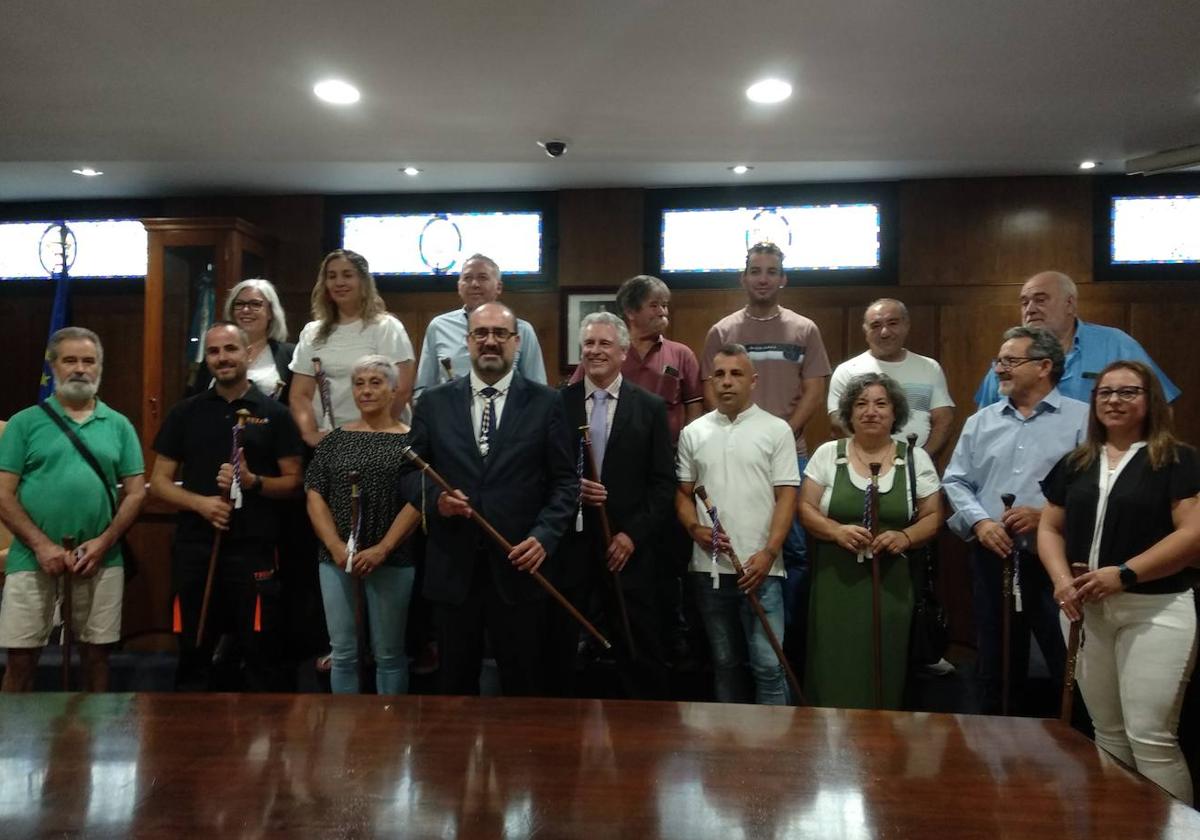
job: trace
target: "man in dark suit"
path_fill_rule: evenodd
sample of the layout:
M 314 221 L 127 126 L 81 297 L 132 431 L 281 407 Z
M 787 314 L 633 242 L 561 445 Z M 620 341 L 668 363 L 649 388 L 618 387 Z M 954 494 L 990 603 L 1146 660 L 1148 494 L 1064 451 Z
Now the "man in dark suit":
M 578 485 L 566 417 L 557 392 L 514 373 L 513 362 L 520 343 L 514 313 L 496 301 L 478 307 L 469 316 L 467 339 L 471 365 L 470 374 L 426 391 L 417 405 L 412 428 L 413 448 L 459 492 L 448 494 L 427 483 L 426 491 L 437 494 L 436 513 L 428 517 L 428 540 L 423 593 L 434 605 L 440 656 L 440 689 L 447 694 L 477 694 L 485 630 L 495 655 L 504 695 L 527 695 L 543 693 L 543 654 L 547 609 L 554 609 L 531 576 L 555 550 L 576 511 Z M 473 507 L 515 546 L 508 556 L 469 517 Z
M 655 600 L 657 533 L 669 524 L 674 492 L 673 451 L 664 401 L 624 379 L 621 373 L 631 339 L 624 321 L 609 313 L 599 312 L 584 317 L 580 329 L 583 379 L 563 389 L 562 396 L 577 453 L 583 427 L 588 427 L 595 459 L 600 465 L 600 481 L 590 481 L 590 466 L 582 465 L 580 502 L 583 520 L 566 536 L 552 571 L 569 598 L 586 605 L 595 593 L 606 617 L 609 634 L 616 647 L 620 678 L 628 696 L 653 699 L 666 697 L 666 671 Z M 578 628 L 569 625 L 570 617 L 552 614 L 550 640 L 557 653 L 552 654 L 552 689 L 557 693 L 572 694 Z M 631 651 L 614 586 L 620 585 L 633 641 Z M 613 533 L 611 543 L 605 548 L 600 513 L 603 506 Z

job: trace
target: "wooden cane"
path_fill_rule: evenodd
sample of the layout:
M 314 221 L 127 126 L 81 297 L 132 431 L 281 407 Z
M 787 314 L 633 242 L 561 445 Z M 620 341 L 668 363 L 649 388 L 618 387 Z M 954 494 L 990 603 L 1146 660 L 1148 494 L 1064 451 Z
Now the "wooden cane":
M 364 580 L 359 576 L 353 576 L 354 608 L 354 617 L 358 658 L 358 671 L 360 692 L 364 690 L 367 680 L 367 655 Z M 350 484 L 350 529 L 348 541 L 350 548 L 347 553 L 346 573 L 352 575 L 352 566 L 354 557 L 357 552 L 360 535 L 358 526 L 361 506 L 360 474 L 356 471 L 348 471 L 347 478 Z
M 222 529 L 215 529 L 213 544 L 211 550 L 196 636 L 196 648 L 201 647 L 215 577 L 215 573 L 223 535 Z M 234 465 L 236 477 L 240 467 L 241 433 L 252 412 L 245 408 L 236 411 L 237 423 L 234 428 L 232 449 L 230 463 Z M 231 490 L 226 490 L 220 495 L 225 502 L 230 502 Z
M 311 360 L 317 385 L 317 391 L 323 415 L 327 419 L 331 432 L 335 427 L 330 385 L 319 357 L 314 356 Z
M 574 618 L 606 650 L 611 649 L 612 645 L 561 593 L 556 587 L 552 584 L 536 569 L 529 573 L 536 582 Z M 457 492 L 448 482 L 409 446 L 405 446 L 401 451 L 402 456 L 408 459 L 418 470 L 426 475 L 448 494 L 453 495 Z M 513 545 L 472 507 L 470 517 L 491 538 L 502 548 L 506 555 L 512 553 Z
M 76 549 L 76 538 L 72 536 L 65 536 L 61 538 L 61 543 L 68 556 L 68 562 L 61 577 L 63 592 L 61 604 L 62 620 L 62 637 L 61 642 L 62 664 L 62 690 L 66 692 L 71 690 L 71 651 L 73 631 L 72 574 L 70 563 L 74 562 L 74 553 Z
M 757 617 L 770 645 L 774 652 L 797 702 L 802 705 L 807 705 L 801 686 L 786 656 L 778 639 L 771 626 L 759 599 L 754 592 L 746 592 L 746 597 Z M 712 519 L 716 521 L 716 508 L 709 498 L 704 486 L 697 486 L 694 491 Z M 745 571 L 743 566 L 731 545 L 727 553 L 738 577 L 744 576 Z M 725 533 L 723 526 L 720 532 Z
M 439 361 L 447 376 L 447 381 L 453 381 L 455 377 L 450 357 L 440 357 Z
M 1059 721 L 1069 725 L 1072 718 L 1075 681 L 1075 672 L 1080 644 L 1083 620 L 1081 614 L 1081 618 L 1070 622 L 1066 661 L 1064 670 Z M 1088 565 L 1080 563 L 1072 563 L 1069 568 L 1075 578 L 1088 571 Z
M 632 631 L 624 595 L 618 571 L 611 571 L 611 581 L 615 590 L 619 614 L 628 647 L 630 658 L 638 659 L 637 648 Z M 591 479 L 599 483 L 600 466 L 596 463 L 591 444 L 589 426 L 584 425 L 579 427 Z M 612 543 L 613 538 L 611 525 L 605 505 L 601 504 L 596 508 L 600 518 L 603 546 L 603 556 L 607 561 L 607 553 Z
M 1011 690 L 1011 621 L 1013 606 L 1014 551 L 1009 551 L 1004 558 L 1002 570 L 1002 699 L 1001 710 L 1003 715 L 1009 715 Z M 1006 513 L 1011 509 L 1015 501 L 1015 494 L 1005 493 L 1000 496 Z
M 878 552 L 871 551 L 873 651 L 873 668 L 874 700 L 876 708 L 883 708 L 882 637 L 882 627 L 881 604 L 882 594 L 880 566 Z M 879 500 L 879 475 L 882 465 L 878 462 L 870 462 L 868 466 L 871 474 L 870 483 L 870 531 L 872 539 L 878 534 Z

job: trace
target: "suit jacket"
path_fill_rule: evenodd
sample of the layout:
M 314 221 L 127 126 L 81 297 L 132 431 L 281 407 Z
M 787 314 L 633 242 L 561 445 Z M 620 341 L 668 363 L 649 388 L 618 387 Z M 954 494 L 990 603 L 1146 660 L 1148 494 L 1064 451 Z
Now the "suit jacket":
M 412 428 L 413 448 L 454 487 L 464 492 L 475 509 L 514 545 L 530 536 L 536 537 L 550 556 L 554 553 L 564 532 L 573 521 L 579 489 L 566 418 L 557 391 L 519 376 L 514 374 L 486 460 L 479 452 L 472 420 L 470 376 L 465 376 L 426 390 L 416 406 Z M 457 605 L 466 600 L 481 552 L 485 554 L 493 583 L 507 604 L 540 598 L 542 590 L 528 573 L 515 570 L 498 545 L 474 522 L 462 517 L 441 517 L 434 502 L 441 490 L 426 478 L 428 527 L 424 595 L 434 601 Z
M 606 507 L 613 535 L 624 531 L 634 543 L 635 552 L 619 576 L 624 588 L 647 587 L 654 585 L 654 546 L 659 531 L 670 522 L 676 485 L 666 406 L 662 399 L 623 379 L 621 384 L 599 478 L 609 492 Z M 565 585 L 577 584 L 588 576 L 604 570 L 600 517 L 597 508 L 584 506 L 585 530 L 580 534 L 571 529 L 557 559 L 556 577 Z M 567 386 L 560 392 L 572 432 L 572 451 L 577 453 L 581 434 L 579 427 L 587 424 L 584 381 Z

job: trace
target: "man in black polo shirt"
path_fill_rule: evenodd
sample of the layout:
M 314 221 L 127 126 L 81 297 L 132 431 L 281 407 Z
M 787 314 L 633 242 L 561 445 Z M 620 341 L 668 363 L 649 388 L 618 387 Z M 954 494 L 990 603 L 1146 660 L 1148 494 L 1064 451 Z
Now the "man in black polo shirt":
M 300 493 L 303 443 L 286 407 L 260 393 L 248 380 L 248 339 L 239 326 L 220 321 L 205 333 L 205 360 L 215 382 L 211 388 L 172 407 L 153 444 L 157 455 L 151 475 L 151 493 L 179 509 L 173 552 L 172 578 L 180 603 L 183 630 L 177 688 L 207 690 L 232 687 L 210 685 L 214 642 L 224 633 L 231 634 L 246 662 L 246 688 L 260 691 L 279 687 L 282 679 L 275 552 L 279 514 L 275 501 Z M 245 408 L 252 415 L 241 432 L 242 454 L 240 469 L 240 506 L 225 499 L 221 490 L 230 487 L 232 438 L 238 410 Z M 194 647 L 213 540 L 218 529 L 223 532 L 202 647 Z M 182 489 L 173 483 L 181 466 Z

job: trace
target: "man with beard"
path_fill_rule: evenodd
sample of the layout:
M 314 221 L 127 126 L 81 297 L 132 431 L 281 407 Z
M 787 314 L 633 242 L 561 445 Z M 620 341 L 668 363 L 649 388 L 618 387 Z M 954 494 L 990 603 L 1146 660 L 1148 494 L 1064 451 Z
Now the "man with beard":
M 14 416 L 0 438 L 0 517 L 14 534 L 0 609 L 0 645 L 9 649 L 3 691 L 31 691 L 38 657 L 48 638 L 60 584 L 71 587 L 72 622 L 80 644 L 86 691 L 108 690 L 108 650 L 119 640 L 124 576 L 120 538 L 133 523 L 144 499 L 143 459 L 137 435 L 129 421 L 95 397 L 101 381 L 103 350 L 97 334 L 84 328 L 66 327 L 51 335 L 46 354 L 53 371 L 55 392 L 44 404 L 25 409 Z M 68 553 L 60 542 L 65 535 L 80 541 L 76 552 Z M 119 483 L 124 495 L 118 506 L 114 493 Z
M 1065 662 L 1065 650 L 1051 583 L 1036 553 L 1037 530 L 1045 500 L 1039 483 L 1063 455 L 1075 448 L 1085 438 L 1089 404 L 1063 396 L 1056 387 L 1064 368 L 1064 355 L 1059 340 L 1048 330 L 1021 326 L 1006 330 L 997 358 L 992 361 L 1003 400 L 981 409 L 967 420 L 943 479 L 943 488 L 954 512 L 947 524 L 970 546 L 973 610 L 976 621 L 978 659 L 976 671 L 982 713 L 999 713 L 1002 681 L 1002 562 L 1015 548 L 1017 555 L 1016 572 L 1022 594 L 1023 610 L 1012 615 L 1012 698 L 1022 698 L 1028 664 L 1030 632 L 1035 636 L 1054 681 L 1061 681 Z M 1010 493 L 1016 497 L 1012 509 L 1005 510 L 1000 496 Z
M 1078 288 L 1070 277 L 1058 271 L 1046 271 L 1033 275 L 1022 286 L 1019 298 L 1023 326 L 1046 329 L 1059 340 L 1065 357 L 1063 375 L 1057 387 L 1064 396 L 1088 402 L 1098 374 L 1108 363 L 1121 359 L 1141 361 L 1148 365 L 1159 379 L 1168 402 L 1174 402 L 1181 392 L 1160 369 L 1136 340 L 1117 328 L 1083 321 L 1077 317 Z M 975 395 L 975 402 L 980 408 L 1002 400 L 997 373 L 994 368 L 986 374 Z
M 205 333 L 205 361 L 215 381 L 211 388 L 172 407 L 153 445 L 157 456 L 151 475 L 151 493 L 179 509 L 173 552 L 172 578 L 179 600 L 183 630 L 177 688 L 200 690 L 240 687 L 236 678 L 231 685 L 213 685 L 211 668 L 215 640 L 228 631 L 240 655 L 224 654 L 217 659 L 236 662 L 245 656 L 247 688 L 262 691 L 281 686 L 278 587 L 275 556 L 279 510 L 273 500 L 293 497 L 300 492 L 303 444 L 288 409 L 253 386 L 247 378 L 248 340 L 240 326 L 220 321 Z M 202 645 L 196 648 L 196 638 L 211 549 L 219 531 L 222 540 Z M 239 470 L 231 464 L 233 432 L 241 408 L 251 413 L 242 431 Z M 182 488 L 174 484 L 176 470 L 182 467 Z
M 426 482 L 430 502 L 424 595 L 433 602 L 440 655 L 439 690 L 447 694 L 478 694 L 485 632 L 492 645 L 504 695 L 538 695 L 544 691 L 545 608 L 560 609 L 546 604 L 544 593 L 531 576 L 554 551 L 576 512 L 579 489 L 566 415 L 557 391 L 522 377 L 513 366 L 521 342 L 516 316 L 499 302 L 489 302 L 475 308 L 469 315 L 467 338 L 471 367 L 467 375 L 426 391 L 415 409 L 412 431 L 413 449 L 457 490 L 451 495 Z M 469 516 L 474 509 L 514 546 L 507 556 Z

